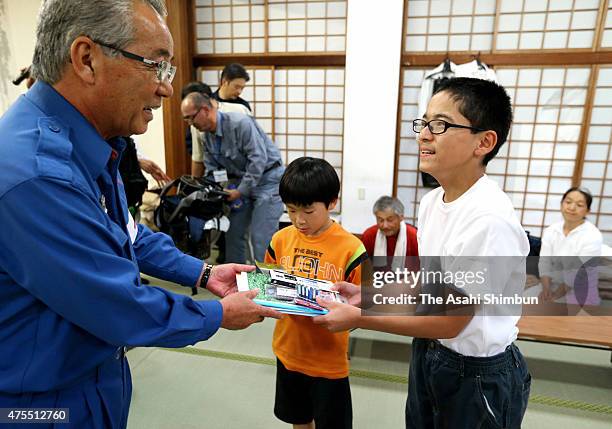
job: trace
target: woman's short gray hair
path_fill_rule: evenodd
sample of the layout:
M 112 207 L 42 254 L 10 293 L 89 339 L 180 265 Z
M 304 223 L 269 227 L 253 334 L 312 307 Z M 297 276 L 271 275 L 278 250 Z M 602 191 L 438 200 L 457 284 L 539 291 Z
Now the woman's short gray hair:
M 389 196 L 381 196 L 375 203 L 373 207 L 373 213 L 375 214 L 379 211 L 385 211 L 390 208 L 395 214 L 404 217 L 404 206 L 400 200 L 396 198 Z
M 96 40 L 122 48 L 134 40 L 134 6 L 136 1 L 140 1 L 151 6 L 160 16 L 165 17 L 167 13 L 165 0 L 44 0 L 39 13 L 36 34 L 37 38 L 35 48 L 32 67 L 34 77 L 50 84 L 54 84 L 61 79 L 64 68 L 70 59 L 70 46 L 77 37 L 84 35 Z M 103 48 L 108 55 L 120 55 L 115 51 L 107 48 Z

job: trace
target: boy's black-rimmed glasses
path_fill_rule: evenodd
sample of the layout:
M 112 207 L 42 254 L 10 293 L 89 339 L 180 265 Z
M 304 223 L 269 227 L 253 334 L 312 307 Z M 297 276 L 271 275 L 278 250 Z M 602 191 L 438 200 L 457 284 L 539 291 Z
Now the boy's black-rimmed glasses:
M 431 133 L 437 135 L 445 133 L 449 128 L 458 128 L 469 129 L 475 132 L 481 132 L 486 130 L 474 127 L 450 123 L 446 121 L 439 119 L 435 119 L 430 121 L 426 121 L 423 119 L 414 119 L 413 122 L 413 131 L 416 133 L 420 133 L 426 126 Z

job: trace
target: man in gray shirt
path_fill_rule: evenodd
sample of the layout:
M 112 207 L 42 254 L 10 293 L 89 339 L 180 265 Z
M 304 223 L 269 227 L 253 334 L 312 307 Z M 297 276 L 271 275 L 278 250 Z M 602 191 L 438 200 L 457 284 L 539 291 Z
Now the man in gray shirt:
M 226 261 L 231 262 L 246 262 L 246 233 L 250 226 L 254 258 L 258 261 L 263 261 L 265 251 L 273 234 L 278 230 L 278 222 L 284 208 L 278 192 L 279 183 L 284 170 L 280 153 L 277 147 L 252 117 L 236 112 L 221 113 L 208 96 L 200 93 L 191 93 L 185 97 L 181 105 L 183 119 L 203 133 L 202 159 L 193 161 L 202 163 L 207 175 L 212 175 L 217 182 L 229 181 L 234 189 L 228 189 L 229 195 L 228 200 L 234 202 L 230 218 L 230 227 L 226 236 Z

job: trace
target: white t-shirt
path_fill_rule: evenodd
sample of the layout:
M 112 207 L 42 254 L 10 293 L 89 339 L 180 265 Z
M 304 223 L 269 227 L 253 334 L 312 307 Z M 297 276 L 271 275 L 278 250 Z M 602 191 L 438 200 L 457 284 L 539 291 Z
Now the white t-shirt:
M 462 264 L 471 258 L 477 264 L 488 263 L 494 270 L 488 272 L 486 290 L 493 292 L 503 292 L 506 297 L 509 290 L 517 291 L 520 295 L 525 283 L 525 266 L 522 258 L 529 254 L 529 245 L 527 237 L 515 214 L 511 201 L 495 182 L 484 175 L 473 186 L 456 200 L 447 204 L 443 201 L 444 191 L 440 186 L 424 196 L 420 203 L 417 234 L 420 256 L 441 256 L 443 261 L 458 261 Z M 450 339 L 440 339 L 441 344 L 463 355 L 483 357 L 499 354 L 516 339 L 518 332 L 516 325 L 520 318 L 518 310 L 511 315 L 491 316 L 496 306 L 480 304 L 475 306 L 474 317 L 456 338 Z M 502 265 L 499 258 L 488 257 L 515 257 L 503 259 Z M 443 270 L 453 270 L 453 268 L 445 267 L 443 262 Z

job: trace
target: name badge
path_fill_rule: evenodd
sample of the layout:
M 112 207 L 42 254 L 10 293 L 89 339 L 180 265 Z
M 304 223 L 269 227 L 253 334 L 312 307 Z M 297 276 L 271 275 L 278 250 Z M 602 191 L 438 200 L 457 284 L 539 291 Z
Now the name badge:
M 223 170 L 217 170 L 213 171 L 213 177 L 215 182 L 219 183 L 228 181 L 228 177 L 227 172 L 224 168 Z

